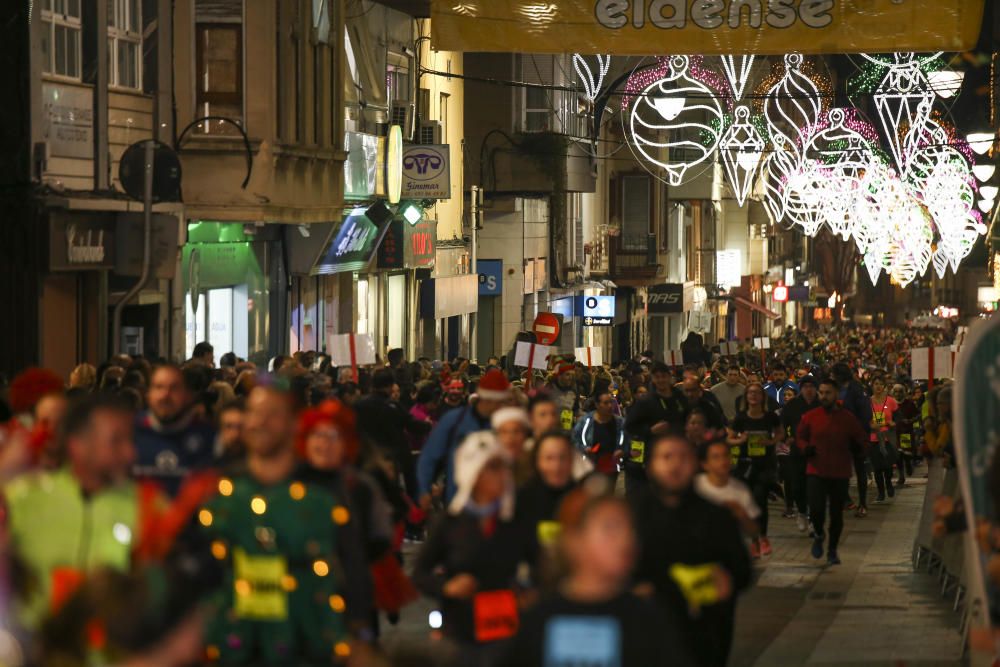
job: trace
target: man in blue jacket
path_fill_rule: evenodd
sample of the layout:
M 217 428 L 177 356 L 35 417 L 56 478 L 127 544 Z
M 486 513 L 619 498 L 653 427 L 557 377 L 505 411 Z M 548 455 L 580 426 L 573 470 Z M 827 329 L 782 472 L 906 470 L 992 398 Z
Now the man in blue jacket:
M 798 395 L 799 389 L 797 384 L 788 378 L 787 369 L 783 364 L 776 363 L 771 365 L 771 374 L 772 380 L 764 386 L 765 394 L 780 406 L 785 405 L 785 390 L 790 388 Z
M 595 470 L 609 476 L 613 480 L 617 480 L 618 466 L 623 456 L 626 437 L 623 418 L 614 415 L 614 398 L 610 393 L 605 391 L 596 396 L 596 409 L 586 414 L 578 420 L 573 430 L 573 442 L 582 453 L 594 464 Z
M 485 374 L 479 384 L 475 401 L 466 406 L 448 411 L 434 427 L 421 451 L 417 464 L 417 477 L 420 505 L 426 509 L 431 504 L 431 487 L 443 464 L 445 471 L 445 504 L 449 502 L 455 493 L 454 466 L 453 456 L 455 451 L 468 435 L 477 431 L 490 430 L 490 418 L 496 410 L 509 403 L 511 397 L 510 384 L 503 372 L 494 368 Z

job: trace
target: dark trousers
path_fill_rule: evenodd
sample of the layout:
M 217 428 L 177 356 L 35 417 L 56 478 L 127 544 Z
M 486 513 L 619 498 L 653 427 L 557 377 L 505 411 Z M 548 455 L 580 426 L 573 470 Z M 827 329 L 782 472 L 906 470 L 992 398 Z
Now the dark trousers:
M 807 480 L 809 513 L 812 524 L 818 536 L 828 535 L 828 551 L 836 551 L 843 529 L 843 513 L 848 493 L 849 479 L 832 479 L 822 478 L 810 475 Z M 829 503 L 830 521 L 828 534 L 825 528 L 825 515 Z
M 858 506 L 867 508 L 867 488 L 868 484 L 867 471 L 867 464 L 866 457 L 855 457 L 854 462 L 854 466 L 858 490 Z
M 646 474 L 644 469 L 637 465 L 628 465 L 624 466 L 626 498 L 632 498 L 643 491 L 646 487 L 648 483 Z
M 778 456 L 779 472 L 783 486 L 786 507 L 788 511 L 796 510 L 801 514 L 805 515 L 807 511 L 807 500 L 806 477 L 807 461 L 804 457 L 795 455 Z

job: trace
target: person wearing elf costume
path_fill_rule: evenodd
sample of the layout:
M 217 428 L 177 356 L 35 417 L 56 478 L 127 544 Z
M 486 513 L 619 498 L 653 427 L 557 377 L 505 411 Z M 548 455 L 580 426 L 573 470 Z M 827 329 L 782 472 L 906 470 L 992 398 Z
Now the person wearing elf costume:
M 152 526 L 151 517 L 161 509 L 163 499 L 151 485 L 141 486 L 129 479 L 129 469 L 134 459 L 132 415 L 127 406 L 110 396 L 91 396 L 71 402 L 63 421 L 62 431 L 67 463 L 57 470 L 27 472 L 3 486 L 6 528 L 13 560 L 24 573 L 14 579 L 25 589 L 13 608 L 19 624 L 28 630 L 36 629 L 43 618 L 60 607 L 92 570 L 101 566 L 126 571 L 135 560 L 144 526 Z
M 223 584 L 213 596 L 219 612 L 209 619 L 206 628 L 207 658 L 225 665 L 317 665 L 346 660 L 351 652 L 347 632 L 344 570 L 338 557 L 338 544 L 351 517 L 350 510 L 321 485 L 299 481 L 294 474 L 299 463 L 294 444 L 296 419 L 291 395 L 274 386 L 257 386 L 248 398 L 243 437 L 247 448 L 246 473 L 218 479 L 217 492 L 197 513 L 196 521 L 203 540 L 224 569 Z

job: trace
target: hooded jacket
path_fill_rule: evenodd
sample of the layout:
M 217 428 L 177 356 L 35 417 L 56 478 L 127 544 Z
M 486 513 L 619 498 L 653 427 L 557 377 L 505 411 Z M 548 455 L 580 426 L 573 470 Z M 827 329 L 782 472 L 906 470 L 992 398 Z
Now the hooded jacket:
M 867 433 L 854 415 L 845 408 L 835 404 L 832 408 L 818 407 L 808 412 L 802 417 L 797 430 L 797 445 L 807 458 L 807 474 L 827 479 L 850 479 L 854 473 L 854 458 L 864 451 L 868 438 Z

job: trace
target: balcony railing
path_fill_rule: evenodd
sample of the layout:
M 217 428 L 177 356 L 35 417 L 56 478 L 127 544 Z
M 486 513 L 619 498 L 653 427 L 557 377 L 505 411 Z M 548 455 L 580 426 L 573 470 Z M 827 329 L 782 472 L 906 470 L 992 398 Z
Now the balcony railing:
M 610 237 L 610 272 L 613 277 L 638 279 L 656 277 L 658 270 L 656 240 L 655 235 L 622 235 Z

